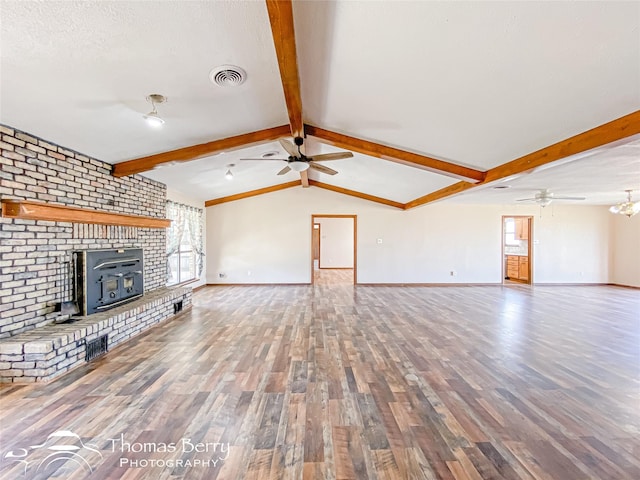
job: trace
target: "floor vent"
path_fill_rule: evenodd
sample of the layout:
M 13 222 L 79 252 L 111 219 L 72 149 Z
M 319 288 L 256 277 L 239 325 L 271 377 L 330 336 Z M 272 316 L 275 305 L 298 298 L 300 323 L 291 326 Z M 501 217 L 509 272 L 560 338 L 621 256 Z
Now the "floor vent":
M 179 301 L 175 303 L 174 304 L 174 314 L 176 314 L 181 311 L 182 311 L 183 307 L 183 301 Z
M 90 361 L 104 354 L 108 351 L 108 333 L 94 340 L 87 342 L 86 347 L 86 361 Z

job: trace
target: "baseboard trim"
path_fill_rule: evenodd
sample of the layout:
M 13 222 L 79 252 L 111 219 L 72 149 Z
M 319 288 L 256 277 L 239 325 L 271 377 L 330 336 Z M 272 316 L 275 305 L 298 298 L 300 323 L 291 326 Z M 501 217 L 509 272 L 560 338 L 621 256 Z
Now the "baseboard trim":
M 451 287 L 480 286 L 502 286 L 502 283 L 357 283 L 356 286 L 378 287 L 376 286 L 385 287 Z
M 610 284 L 605 284 L 607 285 L 624 288 L 638 290 L 640 290 L 640 286 L 634 286 L 622 284 L 612 283 L 608 283 Z
M 610 286 L 613 284 L 607 283 L 596 282 L 592 283 L 574 283 L 576 282 L 560 283 L 553 282 L 551 283 L 535 283 L 532 285 L 537 286 L 586 286 L 584 287 L 593 286 Z
M 206 286 L 209 287 L 213 287 L 226 286 L 224 287 L 233 286 L 245 286 L 249 287 L 262 286 L 310 286 L 312 283 L 207 283 Z
M 498 287 L 505 286 L 514 286 L 519 285 L 528 286 L 582 286 L 586 287 L 591 286 L 612 286 L 637 290 L 640 290 L 640 287 L 613 283 L 535 283 L 531 285 L 525 283 L 519 284 L 505 284 L 498 281 L 493 283 L 357 283 L 353 286 L 370 287 L 463 287 L 486 286 L 494 286 Z M 241 286 L 251 287 L 262 286 L 311 286 L 311 283 L 208 283 L 192 289 L 194 292 L 206 287 L 218 287 Z

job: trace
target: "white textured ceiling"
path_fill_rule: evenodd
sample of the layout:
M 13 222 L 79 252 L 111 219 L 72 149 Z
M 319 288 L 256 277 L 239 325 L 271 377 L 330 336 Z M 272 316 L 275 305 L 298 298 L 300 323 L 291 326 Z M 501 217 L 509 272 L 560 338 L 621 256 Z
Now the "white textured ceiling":
M 299 2 L 294 5 L 305 119 L 314 125 L 483 169 L 494 167 L 624 115 L 640 108 L 640 2 L 523 2 L 350 1 L 344 2 Z
M 640 109 L 640 2 L 480 2 L 378 1 L 354 2 L 307 1 L 293 2 L 304 120 L 320 127 L 485 170 Z M 112 163 L 276 126 L 288 121 L 266 7 L 263 1 L 63 1 L 1 1 L 0 122 Z M 278 163 L 237 162 L 238 158 L 258 155 L 279 146 L 269 144 L 156 170 L 145 174 L 198 199 L 210 199 L 297 179 L 293 173 L 277 178 Z M 340 173 L 333 177 L 313 172 L 310 178 L 403 203 L 453 183 L 451 178 L 357 154 L 353 159 L 331 162 Z M 532 174 L 549 176 L 522 187 L 551 188 L 562 193 L 583 189 L 587 197 L 602 202 L 626 188 L 625 174 L 635 175 L 633 160 L 592 157 L 590 168 L 574 171 L 580 161 Z M 248 82 L 237 88 L 223 89 L 210 84 L 208 74 L 214 66 L 231 63 L 247 70 Z M 161 130 L 150 130 L 140 117 L 151 109 L 144 97 L 151 93 L 165 94 L 170 102 L 157 108 L 167 122 Z M 233 183 L 223 179 L 225 164 L 238 163 Z M 476 189 L 452 200 L 476 196 L 476 201 L 491 201 Z M 309 151 L 337 151 L 308 142 Z M 618 162 L 623 173 L 604 181 Z
M 111 163 L 285 124 L 288 120 L 266 8 L 264 2 L 182 1 L 2 1 L 2 25 L 1 116 L 2 122 Z M 248 72 L 246 84 L 236 88 L 224 89 L 213 85 L 207 76 L 214 67 L 229 63 L 241 66 Z M 141 117 L 152 109 L 145 97 L 153 92 L 165 95 L 170 100 L 157 108 L 166 123 L 161 130 L 150 129 Z

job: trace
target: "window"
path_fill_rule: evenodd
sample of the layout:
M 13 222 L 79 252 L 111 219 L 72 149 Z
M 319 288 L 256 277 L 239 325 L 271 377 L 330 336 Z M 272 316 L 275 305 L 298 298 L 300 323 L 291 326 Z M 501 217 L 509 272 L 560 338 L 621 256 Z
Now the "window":
M 167 201 L 167 218 L 171 219 L 172 223 L 167 233 L 167 284 L 172 285 L 196 279 L 201 274 L 203 265 L 202 230 L 202 220 L 203 210 L 174 202 Z
M 505 240 L 505 245 L 520 246 L 520 241 L 516 237 L 516 225 L 515 218 L 505 218 L 504 222 L 505 222 L 504 226 Z

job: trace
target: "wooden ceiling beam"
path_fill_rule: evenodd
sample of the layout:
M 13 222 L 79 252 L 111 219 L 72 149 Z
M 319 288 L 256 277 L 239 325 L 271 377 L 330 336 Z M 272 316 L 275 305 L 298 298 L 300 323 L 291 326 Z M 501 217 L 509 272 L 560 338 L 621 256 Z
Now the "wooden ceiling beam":
M 369 141 L 341 134 L 310 125 L 305 124 L 305 133 L 318 138 L 321 142 L 385 160 L 421 169 L 459 179 L 480 182 L 485 179 L 485 172 L 418 154 L 383 145 Z
M 219 198 L 205 201 L 205 207 L 207 207 L 251 197 L 295 187 L 301 185 L 301 181 L 299 180 L 289 182 L 275 185 L 254 190 Z
M 266 0 L 273 39 L 287 108 L 292 137 L 304 137 L 304 129 L 302 113 L 302 106 L 298 68 L 292 5 L 291 0 Z
M 484 180 L 476 184 L 465 182 L 459 182 L 416 199 L 407 203 L 405 209 L 412 208 L 446 198 L 470 189 L 506 178 L 524 174 L 574 155 L 578 154 L 616 142 L 640 133 L 640 110 L 629 114 L 529 154 L 493 168 L 488 171 Z
M 226 138 L 152 155 L 115 164 L 112 172 L 115 177 L 122 177 L 151 170 L 161 164 L 172 162 L 187 162 L 222 152 L 229 151 L 279 139 L 289 135 L 289 125 L 280 126 Z
M 213 206 L 255 196 L 299 186 L 301 185 L 301 181 L 297 180 L 290 182 L 271 186 L 237 194 L 210 200 L 205 202 L 205 207 Z M 309 186 L 312 186 L 370 201 L 401 209 L 405 209 L 405 205 L 401 203 L 351 190 L 309 179 L 308 180 Z
M 406 210 L 442 199 L 462 192 L 481 184 L 473 184 L 465 181 L 461 181 L 448 186 L 413 200 L 405 204 L 404 209 Z
M 489 170 L 484 183 L 490 182 L 514 175 L 527 173 L 535 169 L 576 154 L 582 153 L 640 133 L 640 110 L 632 113 L 579 134 Z
M 321 188 L 346 195 L 347 195 L 374 202 L 400 209 L 405 209 L 404 204 L 376 196 L 366 194 L 352 190 L 328 184 L 309 179 L 309 185 Z

